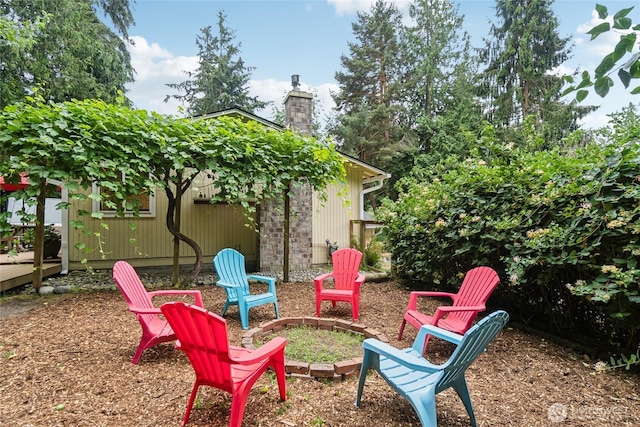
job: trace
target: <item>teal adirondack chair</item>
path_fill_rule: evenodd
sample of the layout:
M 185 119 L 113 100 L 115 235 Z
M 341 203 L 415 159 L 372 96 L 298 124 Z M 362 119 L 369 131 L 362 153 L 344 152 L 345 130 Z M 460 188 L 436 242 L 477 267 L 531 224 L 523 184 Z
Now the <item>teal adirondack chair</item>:
M 509 317 L 505 311 L 496 311 L 482 319 L 462 336 L 431 325 L 425 325 L 421 327 L 412 347 L 400 350 L 376 339 L 370 338 L 363 341 L 364 353 L 355 405 L 359 407 L 368 369 L 375 369 L 387 382 L 392 388 L 411 403 L 424 427 L 436 427 L 437 423 L 435 395 L 448 388 L 453 388 L 461 399 L 467 410 L 472 426 L 477 426 L 472 404 L 464 374 L 468 366 L 485 350 L 487 346 L 503 328 Z M 428 334 L 456 344 L 456 348 L 448 360 L 441 365 L 434 365 L 421 356 L 424 346 L 424 342 Z
M 276 318 L 279 318 L 279 312 L 276 293 L 276 282 L 275 278 L 257 275 L 246 275 L 244 256 L 239 252 L 230 248 L 225 248 L 216 255 L 213 260 L 214 267 L 218 276 L 217 286 L 224 288 L 226 292 L 227 298 L 220 316 L 224 316 L 228 308 L 232 305 L 238 305 L 242 328 L 246 330 L 249 325 L 249 309 L 261 305 L 272 303 L 275 309 Z M 251 294 L 249 280 L 268 283 L 268 291 L 260 294 Z

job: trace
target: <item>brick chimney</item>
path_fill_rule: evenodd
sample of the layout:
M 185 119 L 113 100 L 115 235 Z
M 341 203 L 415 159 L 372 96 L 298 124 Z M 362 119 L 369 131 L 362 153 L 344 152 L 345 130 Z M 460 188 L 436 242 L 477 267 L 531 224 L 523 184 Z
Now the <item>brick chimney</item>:
M 294 194 L 291 200 L 291 216 L 289 246 L 289 271 L 303 271 L 311 268 L 313 255 L 312 246 L 312 201 L 313 193 L 310 185 L 304 184 L 294 189 Z M 267 271 L 282 272 L 284 251 L 283 244 L 283 229 L 284 219 L 282 202 L 276 203 L 272 201 L 263 205 L 260 210 L 260 271 Z M 291 131 L 306 136 L 312 136 L 312 122 L 313 116 L 312 107 L 313 95 L 309 93 L 298 90 L 299 75 L 292 75 L 292 89 L 286 96 L 284 101 L 285 111 L 285 124 Z
M 298 90 L 299 80 L 299 75 L 293 75 L 292 80 L 293 90 L 288 93 L 284 100 L 285 110 L 285 125 L 293 131 L 306 136 L 311 136 L 313 132 L 313 126 L 312 122 L 313 116 L 312 106 L 313 95 L 309 93 Z

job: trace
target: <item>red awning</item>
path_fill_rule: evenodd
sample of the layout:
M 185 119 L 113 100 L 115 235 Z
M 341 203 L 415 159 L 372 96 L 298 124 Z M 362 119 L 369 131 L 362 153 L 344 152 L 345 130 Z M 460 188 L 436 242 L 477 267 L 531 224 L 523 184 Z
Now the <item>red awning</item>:
M 4 178 L 0 176 L 0 188 L 4 191 L 11 191 L 24 190 L 29 184 L 28 178 L 24 174 L 20 174 L 20 183 L 5 183 Z

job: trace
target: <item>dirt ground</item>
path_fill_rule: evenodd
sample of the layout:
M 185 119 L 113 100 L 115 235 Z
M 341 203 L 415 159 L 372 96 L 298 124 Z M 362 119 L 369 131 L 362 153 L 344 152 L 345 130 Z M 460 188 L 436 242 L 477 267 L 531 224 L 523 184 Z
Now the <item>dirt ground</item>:
M 140 327 L 118 291 L 95 292 L 35 298 L 29 302 L 14 298 L 1 302 L 0 310 L 0 426 L 91 426 L 179 426 L 195 378 L 186 357 L 171 344 L 162 344 L 145 352 L 137 366 L 130 363 L 140 337 Z M 640 426 L 640 377 L 624 371 L 595 372 L 593 360 L 508 325 L 468 370 L 466 375 L 479 426 Z M 369 373 L 364 391 L 362 406 L 354 407 L 357 385 L 356 377 L 337 383 L 294 378 L 287 381 L 287 402 L 279 402 L 276 382 L 272 375 L 263 375 L 251 392 L 245 413 L 243 426 L 420 426 L 414 410 L 377 375 Z M 392 282 L 365 284 L 362 289 L 360 323 L 384 332 L 392 345 L 402 348 L 410 346 L 417 333 L 409 326 L 402 341 L 395 340 L 409 293 Z M 188 426 L 227 426 L 229 422 L 230 395 L 208 387 L 202 387 Z M 313 283 L 281 283 L 277 289 L 281 316 L 314 316 Z M 470 421 L 456 393 L 449 389 L 437 395 L 437 412 L 439 426 L 468 426 Z M 223 291 L 215 287 L 201 286 L 205 307 L 219 314 L 225 299 Z M 237 309 L 231 308 L 227 316 L 230 342 L 239 346 L 242 334 Z M 323 303 L 322 316 L 351 320 L 351 308 L 342 302 L 333 310 L 329 303 Z M 251 327 L 273 318 L 273 307 L 263 306 L 251 310 Z M 432 338 L 428 352 L 435 358 L 444 357 L 451 347 Z M 432 300 L 424 310 L 434 309 L 436 302 Z

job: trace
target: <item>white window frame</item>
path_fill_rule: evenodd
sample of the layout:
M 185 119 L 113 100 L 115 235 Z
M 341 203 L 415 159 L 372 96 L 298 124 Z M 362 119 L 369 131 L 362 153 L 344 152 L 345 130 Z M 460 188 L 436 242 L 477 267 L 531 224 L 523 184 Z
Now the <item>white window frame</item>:
M 155 193 L 153 192 L 149 194 L 149 210 L 140 210 L 137 215 L 142 218 L 156 218 L 156 206 Z M 102 213 L 104 218 L 114 218 L 118 216 L 116 211 L 112 210 L 102 210 L 100 205 L 100 201 L 92 198 L 92 211 Z M 92 185 L 92 192 L 96 194 L 101 194 L 100 187 L 95 181 Z M 133 212 L 129 210 L 125 210 L 124 215 L 126 217 L 134 217 Z M 123 174 L 123 181 L 125 178 Z

